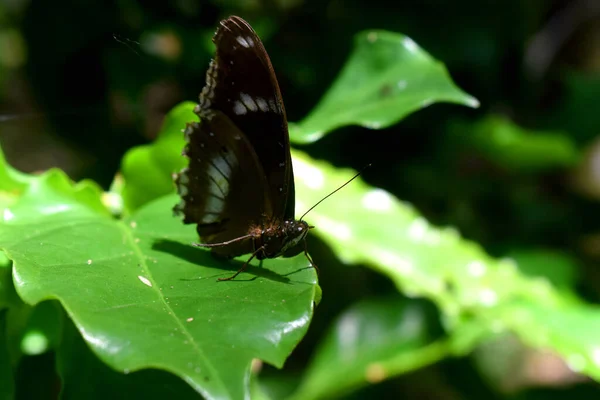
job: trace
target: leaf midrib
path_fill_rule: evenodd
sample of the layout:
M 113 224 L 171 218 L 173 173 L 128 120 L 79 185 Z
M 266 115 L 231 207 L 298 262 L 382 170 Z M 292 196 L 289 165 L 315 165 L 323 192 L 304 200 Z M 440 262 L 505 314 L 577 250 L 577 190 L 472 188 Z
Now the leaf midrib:
M 200 358 L 202 358 L 214 376 L 218 376 L 217 370 L 198 345 L 193 336 L 189 332 L 184 324 L 176 317 L 177 313 L 165 299 L 158 287 L 159 287 L 158 283 L 154 278 L 146 262 L 146 258 L 140 247 L 136 243 L 135 238 L 128 226 L 125 222 L 120 221 L 118 225 L 119 227 L 126 236 L 128 244 L 134 249 L 134 253 L 147 277 L 152 282 L 152 290 L 157 294 L 165 309 L 169 310 L 168 314 L 188 340 Z M 222 388 L 227 392 L 227 388 L 222 386 Z M 222 385 L 222 380 L 218 382 Z

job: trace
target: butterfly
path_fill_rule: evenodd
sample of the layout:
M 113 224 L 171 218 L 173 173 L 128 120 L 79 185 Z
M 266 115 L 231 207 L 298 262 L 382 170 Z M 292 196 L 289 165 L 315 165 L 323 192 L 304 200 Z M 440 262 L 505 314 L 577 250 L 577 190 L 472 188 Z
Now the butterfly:
M 231 280 L 243 271 L 251 260 L 295 255 L 301 252 L 300 243 L 304 241 L 304 252 L 310 262 L 314 266 L 307 252 L 305 239 L 311 227 L 304 221 L 294 219 L 295 191 L 286 114 L 278 83 L 269 57 L 260 39 L 250 25 L 240 17 L 232 16 L 221 22 L 213 38 L 217 54 L 211 62 L 206 74 L 206 83 L 200 94 L 200 100 L 194 111 L 201 121 L 188 123 L 184 131 L 187 143 L 182 154 L 189 159 L 189 165 L 174 177 L 181 202 L 173 208 L 176 215 L 183 215 L 184 224 L 196 224 L 201 241 L 195 246 L 211 248 L 212 253 L 230 258 L 245 254 L 252 254 L 242 268 L 231 277 L 218 280 Z

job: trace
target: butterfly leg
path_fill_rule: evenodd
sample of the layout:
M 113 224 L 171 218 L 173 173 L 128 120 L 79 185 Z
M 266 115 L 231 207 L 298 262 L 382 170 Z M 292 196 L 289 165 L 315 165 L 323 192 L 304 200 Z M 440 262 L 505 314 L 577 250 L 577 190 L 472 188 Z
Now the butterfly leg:
M 224 246 L 244 240 L 253 237 L 253 235 L 252 234 L 248 234 L 228 241 L 216 243 L 207 244 L 203 243 L 192 243 L 193 246 L 198 247 L 217 247 Z
M 318 277 L 319 275 L 319 270 L 318 268 L 308 253 L 307 242 L 305 238 L 304 240 L 304 253 L 306 257 L 310 263 L 312 267 L 316 270 L 317 274 Z
M 238 275 L 245 270 L 247 266 L 257 254 L 265 249 L 265 246 L 262 246 L 253 252 L 251 256 L 235 274 L 227 278 L 218 278 L 218 281 L 228 281 L 233 279 Z

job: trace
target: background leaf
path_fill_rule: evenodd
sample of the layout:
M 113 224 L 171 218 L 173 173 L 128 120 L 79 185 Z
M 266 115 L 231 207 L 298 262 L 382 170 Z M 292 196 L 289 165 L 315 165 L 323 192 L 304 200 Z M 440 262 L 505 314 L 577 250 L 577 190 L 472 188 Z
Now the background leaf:
M 121 193 L 123 197 L 126 212 L 131 212 L 150 201 L 174 191 L 174 186 L 172 174 L 178 171 L 186 165 L 186 159 L 180 155 L 185 144 L 183 134 L 186 123 L 199 120 L 193 112 L 196 103 L 185 102 L 180 104 L 171 111 L 164 120 L 158 139 L 152 144 L 136 147 L 128 151 L 122 162 L 121 169 L 125 182 Z
M 355 48 L 338 77 L 316 107 L 300 122 L 290 125 L 291 140 L 296 143 L 307 143 L 316 141 L 326 133 L 343 126 L 354 124 L 376 129 L 384 128 L 396 123 L 408 114 L 437 102 L 450 102 L 478 108 L 478 101 L 455 86 L 443 64 L 437 61 L 424 51 L 411 39 L 403 35 L 391 32 L 374 30 L 357 34 L 355 41 Z
M 545 170 L 575 166 L 579 158 L 579 153 L 573 140 L 563 132 L 539 131 L 528 130 L 520 127 L 505 117 L 494 115 L 490 115 L 475 124 L 457 124 L 451 129 L 459 136 L 487 158 L 502 167 L 513 171 L 540 172 Z
M 528 344 L 542 348 L 550 348 L 567 359 L 574 357 L 578 360 L 577 369 L 600 380 L 600 364 L 596 360 L 596 347 L 600 345 L 595 329 L 588 329 L 600 317 L 600 308 L 581 304 L 569 292 L 557 292 L 546 278 L 529 278 L 520 272 L 514 259 L 493 259 L 477 244 L 463 239 L 451 228 L 437 228 L 431 225 L 411 207 L 397 200 L 383 190 L 370 187 L 359 180 L 344 188 L 344 203 L 324 202 L 308 214 L 306 219 L 316 226 L 314 233 L 324 240 L 344 263 L 363 263 L 387 276 L 401 292 L 411 297 L 424 297 L 433 301 L 441 310 L 445 326 L 451 333 L 451 351 L 455 354 L 467 354 L 481 341 L 501 331 L 512 331 Z M 307 204 L 313 204 L 329 192 L 352 177 L 352 172 L 337 170 L 323 162 L 317 162 L 296 151 L 294 163 L 299 199 L 296 210 L 306 209 Z M 579 330 L 564 328 L 581 325 L 587 318 L 588 328 Z
M 377 383 L 391 376 L 398 375 L 436 361 L 448 356 L 448 350 L 442 343 L 433 343 L 433 337 L 436 315 L 424 302 L 412 302 L 397 298 L 376 300 L 364 300 L 354 305 L 338 317 L 321 343 L 308 369 L 304 380 L 293 398 L 302 399 L 328 398 L 369 383 Z

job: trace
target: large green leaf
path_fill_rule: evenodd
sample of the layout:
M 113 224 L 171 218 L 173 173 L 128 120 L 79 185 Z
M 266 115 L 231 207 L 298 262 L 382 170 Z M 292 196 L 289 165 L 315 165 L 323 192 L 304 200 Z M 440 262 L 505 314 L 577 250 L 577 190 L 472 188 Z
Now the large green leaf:
M 370 187 L 358 179 L 346 187 L 334 198 L 326 200 L 306 216 L 306 220 L 317 227 L 310 233 L 320 236 L 345 264 L 363 263 L 389 277 L 403 293 L 412 296 L 429 298 L 441 309 L 451 340 L 451 349 L 454 354 L 469 353 L 477 344 L 499 332 L 512 331 L 527 343 L 537 347 L 550 348 L 570 360 L 576 360 L 577 369 L 600 380 L 600 341 L 597 324 L 600 319 L 600 307 L 584 305 L 564 287 L 557 291 L 546 277 L 529 277 L 520 272 L 514 259 L 493 259 L 477 244 L 464 239 L 453 228 L 438 228 L 431 225 L 410 206 L 398 200 L 386 191 Z M 335 169 L 325 163 L 315 161 L 296 151 L 294 161 L 298 199 L 297 212 L 303 211 L 350 178 L 354 172 Z
M 433 342 L 431 337 L 432 323 L 424 303 L 402 299 L 379 299 L 359 302 L 343 313 L 337 319 L 320 345 L 306 373 L 305 379 L 293 397 L 295 399 L 309 399 L 337 397 L 348 391 L 370 383 L 378 382 L 391 376 L 395 376 L 431 363 L 449 355 L 448 349 L 443 342 Z
M 100 195 L 95 200 L 83 195 L 80 185 L 66 187 L 58 172 L 52 171 L 33 180 L 18 202 L 9 209 L 11 217 L 0 232 L 0 246 L 13 262 L 13 274 L 18 294 L 30 305 L 52 297 L 60 301 L 93 351 L 106 363 L 119 371 L 133 371 L 145 368 L 159 368 L 175 373 L 208 398 L 242 398 L 247 391 L 250 363 L 253 358 L 259 358 L 279 367 L 306 332 L 318 291 L 315 272 L 303 256 L 290 259 L 269 260 L 260 267 L 252 265 L 233 282 L 216 282 L 217 277 L 227 276 L 240 267 L 247 257 L 229 262 L 216 260 L 205 251 L 189 246 L 197 237 L 193 226 L 186 226 L 172 216 L 171 207 L 178 201 L 175 195 L 162 198 L 144 207 L 125 221 L 112 219 L 106 209 L 98 207 Z
M 301 121 L 290 126 L 291 139 L 296 143 L 307 143 L 315 141 L 322 137 L 325 133 L 346 125 L 359 125 L 375 129 L 385 128 L 396 123 L 408 114 L 437 102 L 447 102 L 478 107 L 478 101 L 461 90 L 453 83 L 443 64 L 433 58 L 408 37 L 397 33 L 376 30 L 359 33 L 355 40 L 355 49 L 338 77 L 316 107 Z
M 151 369 L 125 374 L 120 373 L 110 368 L 103 363 L 90 351 L 72 323 L 67 321 L 64 330 L 63 340 L 57 352 L 57 361 L 58 371 L 62 379 L 61 398 L 66 399 L 129 399 L 133 398 L 144 399 L 197 399 L 198 395 L 191 387 L 173 375 L 163 371 Z

